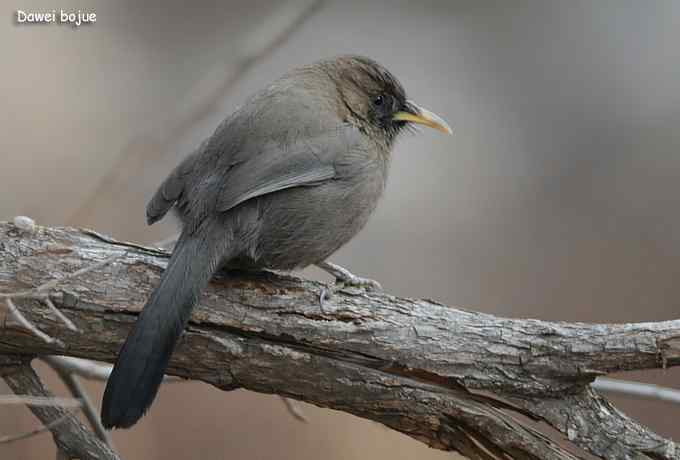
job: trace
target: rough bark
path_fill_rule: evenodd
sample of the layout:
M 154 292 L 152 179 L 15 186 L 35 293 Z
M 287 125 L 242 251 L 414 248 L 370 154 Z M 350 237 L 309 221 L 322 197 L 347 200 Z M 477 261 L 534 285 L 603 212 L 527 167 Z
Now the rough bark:
M 240 388 L 280 395 L 347 412 L 379 422 L 439 449 L 456 450 L 472 458 L 582 458 L 589 453 L 602 458 L 680 459 L 678 446 L 630 420 L 588 386 L 596 376 L 616 371 L 674 366 L 680 363 L 680 320 L 637 324 L 590 324 L 508 319 L 447 306 L 433 301 L 398 298 L 387 294 L 351 289 L 338 292 L 320 308 L 318 299 L 322 284 L 270 273 L 220 273 L 206 291 L 172 359 L 168 374 L 205 381 L 225 390 Z M 33 356 L 59 354 L 111 362 L 167 262 L 167 252 L 113 240 L 88 230 L 38 227 L 29 234 L 9 224 L 0 224 L 0 296 L 11 295 L 22 313 L 41 330 L 62 342 L 48 343 L 9 321 L 0 331 L 0 354 Z M 42 302 L 35 300 L 35 288 L 56 279 L 41 290 L 77 325 L 79 332 L 68 329 Z M 95 263 L 96 269 L 68 276 Z

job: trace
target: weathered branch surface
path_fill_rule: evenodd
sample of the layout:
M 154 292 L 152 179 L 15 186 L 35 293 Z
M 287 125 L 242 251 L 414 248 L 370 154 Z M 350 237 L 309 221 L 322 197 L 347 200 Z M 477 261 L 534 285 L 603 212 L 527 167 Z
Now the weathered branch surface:
M 601 325 L 508 319 L 446 306 L 432 301 L 399 298 L 380 293 L 351 290 L 338 292 L 320 308 L 318 302 L 321 284 L 291 277 L 269 274 L 220 274 L 209 287 L 174 355 L 168 373 L 205 381 L 225 390 L 243 388 L 266 393 L 274 393 L 375 420 L 439 449 L 456 450 L 474 459 L 507 458 L 565 459 L 587 457 L 586 451 L 603 458 L 680 459 L 678 447 L 631 420 L 590 389 L 589 384 L 596 376 L 615 371 L 680 365 L 680 320 L 652 323 Z M 64 343 L 47 343 L 11 322 L 0 328 L 0 354 L 27 355 L 61 354 L 111 362 L 164 267 L 168 253 L 128 243 L 117 242 L 87 230 L 39 227 L 32 233 L 24 233 L 11 224 L 0 223 L 0 293 L 15 293 L 14 302 L 34 325 Z M 46 306 L 24 294 L 49 280 L 61 280 L 49 292 L 51 299 L 75 324 L 81 332 L 70 331 Z M 74 278 L 67 275 L 115 255 L 115 260 Z

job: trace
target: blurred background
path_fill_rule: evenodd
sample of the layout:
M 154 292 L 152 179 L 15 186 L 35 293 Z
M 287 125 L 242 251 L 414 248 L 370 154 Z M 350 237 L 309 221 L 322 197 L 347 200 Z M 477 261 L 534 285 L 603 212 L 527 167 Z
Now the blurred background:
M 680 301 L 680 28 L 680 1 L 591 0 L 341 1 L 135 1 L 5 0 L 0 35 L 0 221 L 23 213 L 41 224 L 86 226 L 122 239 L 151 243 L 174 234 L 171 219 L 149 228 L 144 223 L 144 205 L 164 176 L 250 94 L 293 66 L 342 53 L 360 53 L 377 59 L 399 77 L 412 98 L 446 118 L 455 130 L 450 138 L 431 131 L 404 137 L 397 145 L 386 195 L 366 229 L 332 259 L 360 274 L 379 280 L 390 293 L 424 298 L 506 316 L 596 322 L 647 321 L 677 318 Z M 373 423 L 325 409 L 302 406 L 311 423 L 295 422 L 276 397 L 241 391 L 223 393 L 199 382 L 165 386 L 150 414 L 134 430 L 114 432 L 117 450 L 127 459 L 241 459 L 431 459 L 452 457 Z M 665 436 L 680 438 L 679 407 L 660 402 L 614 397 L 620 408 Z M 97 23 L 76 28 L 64 25 L 17 25 L 16 10 L 39 11 L 55 9 L 97 12 Z M 48 433 L 0 448 L 0 459 L 52 459 L 55 449 Z M 0 413 L 0 436 L 29 430 L 39 424 L 25 408 L 3 407 Z M 624 376 L 680 388 L 680 372 L 671 370 Z M 63 394 L 63 387 L 41 367 L 52 389 Z M 104 386 L 90 383 L 92 398 L 99 401 Z M 329 279 L 311 269 L 304 275 Z

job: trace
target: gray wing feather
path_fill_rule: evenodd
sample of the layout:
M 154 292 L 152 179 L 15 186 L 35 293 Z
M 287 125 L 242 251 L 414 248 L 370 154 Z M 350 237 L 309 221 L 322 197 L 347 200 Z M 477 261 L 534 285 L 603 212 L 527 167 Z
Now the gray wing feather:
M 151 225 L 165 216 L 169 210 L 181 196 L 186 186 L 187 180 L 194 168 L 196 158 L 203 146 L 195 151 L 181 162 L 162 183 L 148 203 L 146 209 L 147 223 Z
M 260 155 L 234 168 L 231 172 L 218 199 L 217 207 L 218 211 L 226 211 L 249 199 L 293 187 L 314 185 L 327 180 L 333 179 L 335 175 L 335 169 L 332 163 L 320 161 L 319 157 L 310 152 L 289 152 L 285 154 Z
M 147 223 L 150 225 L 164 217 L 180 196 L 184 188 L 185 184 L 184 178 L 180 175 L 176 169 L 168 176 L 155 193 L 147 205 L 146 211 Z
M 312 186 L 336 178 L 336 160 L 347 152 L 353 149 L 360 140 L 360 134 L 351 127 L 323 134 L 307 140 L 284 145 L 272 143 L 261 147 L 256 155 L 251 156 L 245 161 L 232 167 L 223 183 L 223 188 L 218 198 L 217 209 L 224 212 L 249 199 L 289 188 L 303 186 Z

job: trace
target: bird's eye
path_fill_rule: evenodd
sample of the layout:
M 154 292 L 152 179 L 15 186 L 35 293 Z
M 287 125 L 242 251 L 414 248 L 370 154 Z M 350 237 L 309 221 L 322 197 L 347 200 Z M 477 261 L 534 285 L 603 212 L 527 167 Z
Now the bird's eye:
M 377 95 L 373 100 L 373 102 L 374 106 L 378 107 L 382 106 L 384 102 L 384 97 L 381 95 Z

